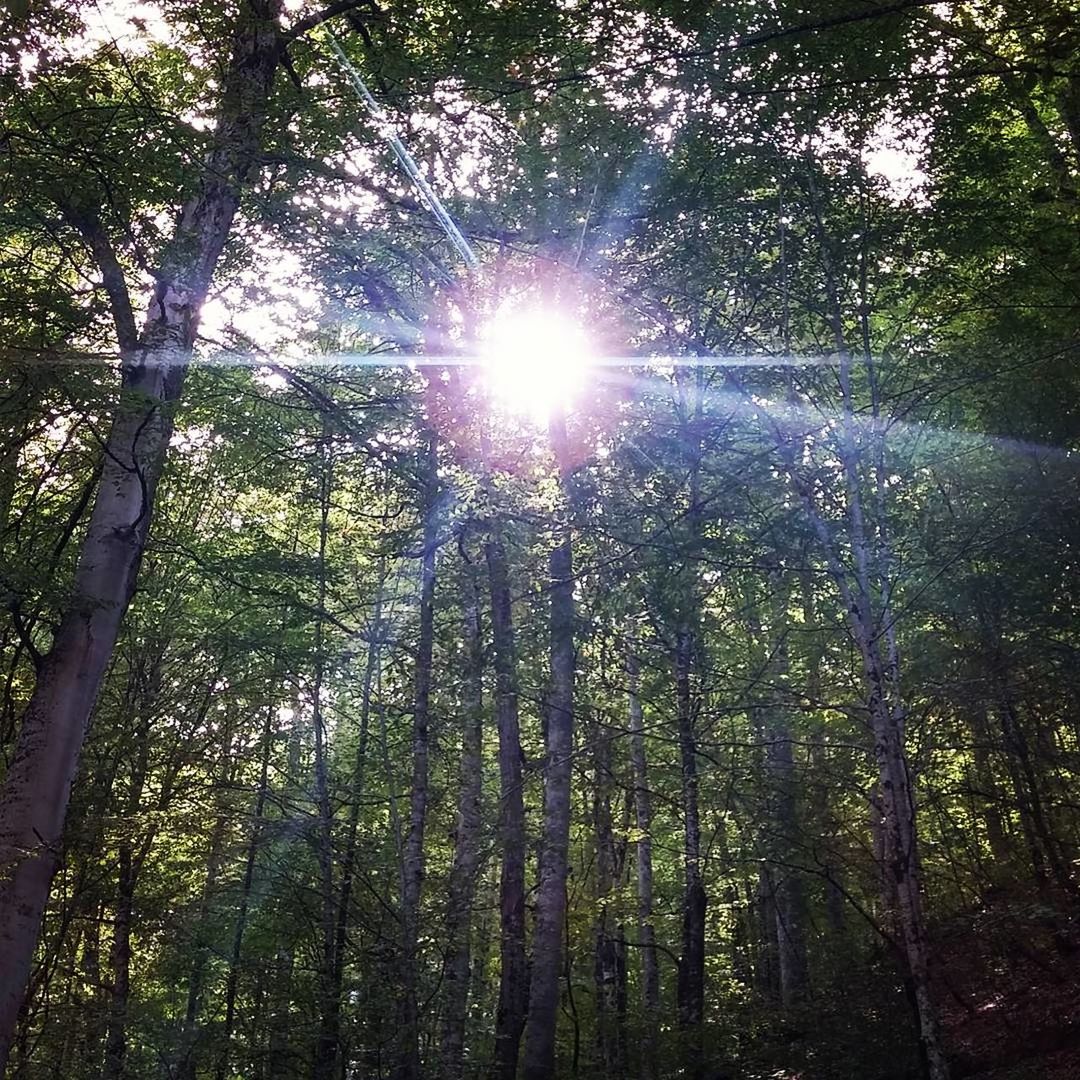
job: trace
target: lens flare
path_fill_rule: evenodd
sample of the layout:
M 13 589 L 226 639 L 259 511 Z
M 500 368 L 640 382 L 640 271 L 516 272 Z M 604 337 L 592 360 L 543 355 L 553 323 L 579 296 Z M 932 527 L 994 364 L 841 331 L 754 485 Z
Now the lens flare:
M 486 382 L 493 399 L 511 413 L 526 416 L 539 423 L 545 421 L 555 410 L 568 407 L 582 390 L 593 354 L 588 337 L 580 325 L 562 313 L 551 310 L 506 308 L 497 312 L 481 333 L 480 354 L 486 373 Z

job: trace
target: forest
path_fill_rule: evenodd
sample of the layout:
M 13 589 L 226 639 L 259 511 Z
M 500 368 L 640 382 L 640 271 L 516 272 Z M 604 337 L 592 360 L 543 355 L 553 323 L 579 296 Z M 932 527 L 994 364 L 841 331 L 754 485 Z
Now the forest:
M 1080 1073 L 1080 10 L 1070 0 L 9 0 L 0 7 L 0 1077 L 18 1080 L 1068 1080 Z

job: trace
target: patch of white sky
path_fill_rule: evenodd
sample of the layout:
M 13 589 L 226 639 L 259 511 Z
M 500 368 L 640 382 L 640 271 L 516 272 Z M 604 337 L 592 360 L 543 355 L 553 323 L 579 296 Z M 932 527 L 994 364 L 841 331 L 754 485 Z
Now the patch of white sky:
M 922 166 L 926 153 L 930 127 L 924 122 L 902 125 L 895 114 L 887 114 L 877 125 L 861 150 L 862 163 L 867 173 L 884 181 L 887 195 L 893 202 L 924 206 L 928 203 L 927 190 L 930 178 Z
M 686 120 L 691 103 L 690 94 L 673 84 L 679 72 L 671 53 L 694 47 L 695 38 L 667 18 L 639 10 L 627 18 L 612 20 L 609 15 L 598 13 L 582 34 L 584 40 L 603 52 L 603 60 L 591 66 L 586 73 L 596 80 L 602 100 L 617 113 L 641 117 L 650 139 L 660 147 L 671 145 Z
M 8 73 L 17 67 L 22 85 L 31 85 L 44 60 L 80 60 L 91 56 L 104 45 L 113 44 L 129 56 L 145 54 L 156 43 L 168 43 L 173 35 L 160 4 L 138 0 L 93 0 L 77 10 L 82 26 L 78 31 L 62 38 L 45 38 L 16 33 L 4 40 L 4 49 L 0 54 L 0 73 Z
M 297 337 L 317 330 L 324 297 L 301 255 L 282 247 L 274 235 L 259 231 L 247 238 L 252 256 L 247 265 L 234 279 L 223 284 L 203 306 L 200 323 L 200 334 L 210 342 L 211 353 L 215 343 L 227 344 L 238 335 L 257 349 L 286 359 L 298 350 Z
M 70 48 L 80 50 L 74 55 L 88 55 L 103 45 L 112 43 L 128 56 L 145 54 L 156 44 L 171 44 L 174 39 L 174 32 L 160 4 L 143 0 L 94 0 L 79 10 L 86 29 L 81 36 L 71 41 Z
M 479 107 L 466 93 L 460 80 L 444 79 L 433 89 L 431 97 L 434 108 L 427 111 L 414 110 L 409 117 L 409 131 L 417 134 L 429 151 L 421 155 L 429 160 L 429 178 L 437 191 L 468 199 L 478 199 L 490 193 L 496 182 L 494 149 L 504 148 L 508 137 L 513 137 L 511 129 L 498 105 Z

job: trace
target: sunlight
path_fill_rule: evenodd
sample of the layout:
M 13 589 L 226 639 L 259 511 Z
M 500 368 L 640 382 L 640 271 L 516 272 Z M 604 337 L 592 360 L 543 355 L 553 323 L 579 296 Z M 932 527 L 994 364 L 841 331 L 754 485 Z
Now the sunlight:
M 593 356 L 591 344 L 582 327 L 572 319 L 558 311 L 503 307 L 487 325 L 481 335 L 480 355 L 491 394 L 507 410 L 543 423 L 556 409 L 567 407 L 584 385 L 586 372 Z

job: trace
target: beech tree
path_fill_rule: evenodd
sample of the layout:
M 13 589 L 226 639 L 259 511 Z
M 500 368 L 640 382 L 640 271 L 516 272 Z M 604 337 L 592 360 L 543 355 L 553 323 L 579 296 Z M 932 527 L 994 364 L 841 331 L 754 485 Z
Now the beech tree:
M 1080 818 L 1077 814 L 1076 648 L 1077 35 L 1066 4 L 772 4 L 240 2 L 13 6 L 0 43 L 4 101 L 0 266 L 0 778 L 0 1070 L 13 1077 L 403 1077 L 858 1077 L 1070 1075 Z

